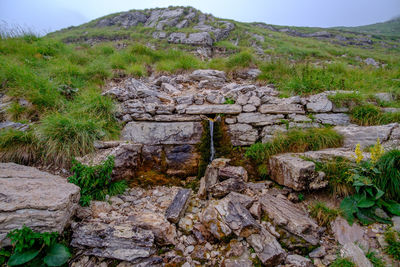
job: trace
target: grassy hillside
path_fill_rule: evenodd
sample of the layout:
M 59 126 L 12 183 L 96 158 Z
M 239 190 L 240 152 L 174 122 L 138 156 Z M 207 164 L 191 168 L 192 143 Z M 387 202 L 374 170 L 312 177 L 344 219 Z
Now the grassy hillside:
M 170 43 L 167 39 L 153 39 L 155 29 L 141 25 L 125 28 L 117 26 L 109 27 L 94 27 L 95 22 L 67 29 L 41 37 L 30 34 L 14 37 L 3 34 L 0 40 L 0 98 L 1 102 L 8 103 L 3 119 L 30 124 L 30 130 L 26 132 L 11 130 L 0 131 L 0 160 L 5 161 L 9 160 L 29 164 L 41 162 L 67 167 L 72 157 L 83 155 L 93 150 L 93 141 L 117 138 L 121 126 L 114 117 L 115 111 L 113 100 L 101 95 L 103 88 L 109 81 L 126 77 L 145 77 L 150 75 L 183 72 L 201 68 L 210 68 L 224 70 L 230 75 L 243 68 L 258 67 L 262 72 L 258 79 L 260 83 L 274 83 L 283 96 L 318 93 L 327 90 L 359 90 L 365 99 L 377 92 L 389 92 L 400 93 L 400 49 L 390 39 L 383 45 L 376 40 L 368 47 L 338 44 L 329 39 L 297 37 L 277 30 L 229 20 L 236 27 L 227 36 L 207 48 L 213 52 L 210 58 L 197 55 L 198 46 Z M 370 66 L 363 61 L 368 58 L 373 58 L 381 67 Z M 191 24 L 178 31 L 190 33 L 196 31 Z M 386 106 L 399 106 L 399 102 L 383 103 Z M 172 32 L 178 29 L 165 27 L 163 31 Z M 219 19 L 215 18 L 211 23 L 218 24 Z
M 368 25 L 356 27 L 337 27 L 336 29 L 344 30 L 348 31 L 357 32 L 375 35 L 376 37 L 381 36 L 390 37 L 394 39 L 399 39 L 400 37 L 400 17 L 393 19 L 386 22 L 379 23 Z

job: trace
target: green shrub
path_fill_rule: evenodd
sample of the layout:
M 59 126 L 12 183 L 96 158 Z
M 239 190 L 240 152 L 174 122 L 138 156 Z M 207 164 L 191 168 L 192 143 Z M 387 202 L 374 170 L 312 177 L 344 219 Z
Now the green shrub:
M 348 259 L 344 258 L 338 257 L 335 261 L 331 263 L 330 267 L 356 267 L 356 265 Z
M 108 157 L 107 160 L 100 165 L 94 166 L 86 166 L 75 160 L 73 162 L 73 166 L 71 170 L 74 174 L 68 178 L 68 181 L 80 187 L 81 189 L 81 193 L 80 204 L 83 206 L 88 206 L 91 200 L 104 200 L 107 195 L 112 196 L 123 193 L 127 187 L 126 181 L 112 181 L 112 171 L 114 167 L 114 157 Z
M 377 164 L 377 168 L 380 173 L 375 177 L 374 182 L 380 188 L 385 192 L 385 198 L 390 199 L 400 202 L 400 150 L 392 150 L 387 152 L 378 160 Z
M 26 132 L 13 129 L 6 129 L 0 131 L 0 161 L 5 162 L 15 162 L 21 164 L 26 164 L 26 165 L 34 163 L 38 159 L 40 158 L 40 153 L 41 153 L 38 141 L 32 130 L 24 131 Z
M 71 255 L 67 247 L 62 244 L 57 242 L 58 236 L 57 232 L 48 233 L 50 232 L 41 233 L 32 231 L 33 230 L 25 226 L 21 229 L 17 229 L 10 232 L 7 236 L 11 241 L 13 245 L 13 251 L 7 262 L 8 266 L 61 266 L 65 264 L 71 256 Z
M 400 233 L 395 231 L 396 230 L 388 229 L 385 233 L 385 240 L 388 244 L 385 248 L 385 252 L 390 255 L 395 259 L 399 261 L 400 261 Z
M 314 218 L 315 218 L 319 225 L 324 226 L 328 226 L 332 221 L 336 219 L 336 217 L 340 215 L 340 211 L 333 209 L 329 208 L 325 203 L 321 202 L 317 202 L 310 206 L 310 215 Z

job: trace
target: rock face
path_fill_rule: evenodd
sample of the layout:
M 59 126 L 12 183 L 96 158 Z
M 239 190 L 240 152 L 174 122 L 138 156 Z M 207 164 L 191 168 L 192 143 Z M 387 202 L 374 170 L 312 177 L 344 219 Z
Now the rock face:
M 6 234 L 12 230 L 21 228 L 25 225 L 37 231 L 44 232 L 51 232 L 55 231 L 61 233 L 74 214 L 77 207 L 80 196 L 79 191 L 81 190 L 75 185 L 67 182 L 64 178 L 40 171 L 36 168 L 24 166 L 12 163 L 0 163 L 0 200 L 2 204 L 0 206 L 0 247 L 9 244 L 5 238 Z
M 309 217 L 307 213 L 306 213 L 300 209 L 294 204 L 281 195 L 275 196 L 270 193 L 268 193 L 261 196 L 260 201 L 263 210 L 273 222 L 276 225 L 286 230 L 290 233 L 299 237 L 303 239 L 307 242 L 312 245 L 317 245 L 321 235 L 322 230 L 314 220 Z
M 71 246 L 82 249 L 85 249 L 85 255 L 91 255 L 128 261 L 134 261 L 149 257 L 155 252 L 154 245 L 154 235 L 152 231 L 139 228 L 127 224 L 109 225 L 102 223 L 96 223 L 88 224 L 78 223 L 73 226 L 73 234 Z
M 327 185 L 327 181 L 323 181 L 323 175 L 315 170 L 315 165 L 313 162 L 305 160 L 299 157 L 299 154 L 291 153 L 285 153 L 287 154 L 282 154 L 271 157 L 269 161 L 269 171 L 271 179 L 282 185 L 289 187 L 297 191 L 308 189 L 317 189 L 325 187 Z
M 359 143 L 363 147 L 367 147 L 375 144 L 378 137 L 382 143 L 386 142 L 393 139 L 391 136 L 392 132 L 400 126 L 396 123 L 384 125 L 376 126 L 345 126 L 347 127 L 339 126 L 334 128 L 336 131 L 344 136 L 344 146 L 353 148 Z
M 131 141 L 135 143 L 149 145 L 173 145 L 196 144 L 200 141 L 202 130 L 202 125 L 198 122 L 173 122 L 169 123 L 155 122 L 130 122 L 125 127 L 121 134 L 123 140 Z

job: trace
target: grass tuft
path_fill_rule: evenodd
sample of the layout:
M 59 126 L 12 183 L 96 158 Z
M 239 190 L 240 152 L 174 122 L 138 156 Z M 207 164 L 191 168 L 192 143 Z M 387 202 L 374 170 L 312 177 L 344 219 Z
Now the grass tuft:
M 315 218 L 319 225 L 322 226 L 329 226 L 330 223 L 336 219 L 336 217 L 340 215 L 340 211 L 338 210 L 329 208 L 325 203 L 321 202 L 317 202 L 315 203 L 309 207 L 310 209 L 310 215 L 314 218 Z

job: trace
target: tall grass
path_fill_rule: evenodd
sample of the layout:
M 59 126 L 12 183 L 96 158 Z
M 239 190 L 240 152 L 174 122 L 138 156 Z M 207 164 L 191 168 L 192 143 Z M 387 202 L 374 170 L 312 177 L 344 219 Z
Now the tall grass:
M 378 160 L 377 164 L 380 174 L 376 176 L 375 182 L 378 187 L 385 192 L 385 197 L 389 199 L 396 200 L 394 201 L 400 202 L 400 150 L 392 150 L 387 152 Z
M 25 132 L 12 129 L 8 129 L 0 131 L 0 161 L 5 162 L 15 162 L 21 164 L 31 164 L 35 162 L 40 159 L 41 153 L 39 144 L 37 139 L 32 130 L 30 130 Z
M 386 113 L 382 112 L 380 108 L 372 104 L 364 104 L 362 105 L 356 106 L 352 108 L 350 114 L 352 122 L 365 126 L 376 125 L 387 124 L 389 123 L 400 122 L 400 112 Z

